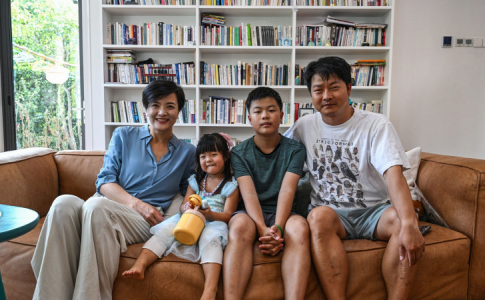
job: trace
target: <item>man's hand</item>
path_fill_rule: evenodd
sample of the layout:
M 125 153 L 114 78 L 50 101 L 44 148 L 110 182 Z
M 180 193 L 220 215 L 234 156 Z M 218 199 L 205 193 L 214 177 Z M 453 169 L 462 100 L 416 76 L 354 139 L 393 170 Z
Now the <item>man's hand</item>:
M 399 253 L 401 261 L 407 258 L 409 262 L 409 266 L 411 267 L 417 263 L 421 258 L 425 250 L 425 244 L 424 239 L 420 231 L 418 226 L 414 224 L 415 225 L 405 226 L 407 225 L 402 226 L 399 235 Z
M 266 227 L 260 235 L 259 241 L 262 243 L 259 247 L 262 253 L 274 256 L 280 252 L 283 248 L 284 239 L 281 238 L 279 230 L 275 225 L 270 228 Z
M 133 208 L 139 213 L 143 216 L 143 218 L 151 225 L 149 226 L 154 226 L 159 223 L 163 221 L 163 217 L 161 213 L 161 212 L 151 205 L 140 200 L 137 200 L 135 203 Z

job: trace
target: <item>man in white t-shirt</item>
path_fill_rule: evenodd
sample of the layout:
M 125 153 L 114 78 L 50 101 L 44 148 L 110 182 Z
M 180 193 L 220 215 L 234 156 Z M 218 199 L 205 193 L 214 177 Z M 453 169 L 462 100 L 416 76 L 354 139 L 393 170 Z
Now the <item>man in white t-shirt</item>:
M 382 115 L 354 109 L 348 104 L 351 91 L 351 68 L 346 61 L 338 57 L 325 57 L 310 63 L 305 73 L 305 78 L 316 113 L 299 119 L 284 135 L 305 144 L 307 152 L 306 164 L 311 173 L 310 180 L 312 187 L 310 210 L 308 217 L 311 233 L 311 248 L 313 262 L 327 299 L 345 299 L 346 284 L 348 276 L 348 259 L 341 240 L 346 239 L 367 239 L 388 241 L 382 264 L 382 269 L 387 288 L 389 299 L 407 299 L 417 268 L 417 263 L 424 253 L 424 240 L 420 232 L 406 180 L 402 172 L 410 166 L 398 137 L 391 123 Z

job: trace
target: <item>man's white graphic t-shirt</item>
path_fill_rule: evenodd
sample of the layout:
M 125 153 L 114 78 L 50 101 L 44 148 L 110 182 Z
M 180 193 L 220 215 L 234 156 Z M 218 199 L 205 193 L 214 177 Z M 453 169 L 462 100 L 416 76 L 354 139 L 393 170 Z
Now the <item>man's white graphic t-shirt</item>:
M 385 202 L 389 199 L 387 185 L 383 176 L 384 172 L 389 168 L 396 165 L 402 165 L 404 170 L 410 168 L 408 160 L 395 130 L 385 116 L 378 114 L 354 109 L 354 115 L 344 124 L 333 126 L 325 124 L 319 112 L 300 118 L 284 135 L 294 139 L 305 145 L 307 153 L 306 165 L 311 173 L 310 180 L 312 187 L 310 210 L 315 207 L 324 205 L 340 209 L 367 208 Z

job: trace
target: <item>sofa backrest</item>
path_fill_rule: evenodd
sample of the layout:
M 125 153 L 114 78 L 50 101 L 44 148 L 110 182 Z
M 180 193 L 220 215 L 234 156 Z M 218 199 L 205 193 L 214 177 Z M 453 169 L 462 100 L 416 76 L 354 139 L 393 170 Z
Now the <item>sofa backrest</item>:
M 92 196 L 95 192 L 95 183 L 99 172 L 103 164 L 103 160 L 105 151 L 90 151 L 67 150 L 57 152 L 55 156 L 59 177 L 59 195 L 64 194 L 70 194 L 75 195 L 85 200 Z
M 54 199 L 59 195 L 58 176 L 56 164 L 54 160 L 54 155 L 55 151 L 47 148 L 29 148 L 13 151 L 9 151 L 0 153 L 0 203 L 5 204 L 29 208 L 38 212 L 41 217 L 46 215 Z
M 472 242 L 470 259 L 468 299 L 485 299 L 485 275 L 484 271 L 485 263 L 485 160 L 440 155 L 436 154 L 422 153 L 417 180 L 417 184 L 426 198 L 451 228 L 468 236 Z

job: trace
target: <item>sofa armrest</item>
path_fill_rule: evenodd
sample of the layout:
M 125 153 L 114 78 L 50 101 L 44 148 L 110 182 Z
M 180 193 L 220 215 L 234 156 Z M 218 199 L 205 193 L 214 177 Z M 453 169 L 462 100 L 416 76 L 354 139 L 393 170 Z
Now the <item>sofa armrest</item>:
M 4 152 L 0 153 L 0 203 L 10 205 L 19 206 L 35 210 L 42 217 L 46 215 L 53 201 L 59 194 L 58 174 L 56 165 L 54 161 L 54 154 L 56 151 L 46 148 L 29 148 L 19 150 Z
M 485 264 L 485 160 L 457 157 L 426 153 L 422 153 L 420 166 L 417 179 L 417 184 L 426 198 L 451 228 L 464 234 L 469 237 L 472 243 L 471 248 L 469 282 L 469 299 L 481 299 L 485 298 L 485 277 L 483 270 Z

